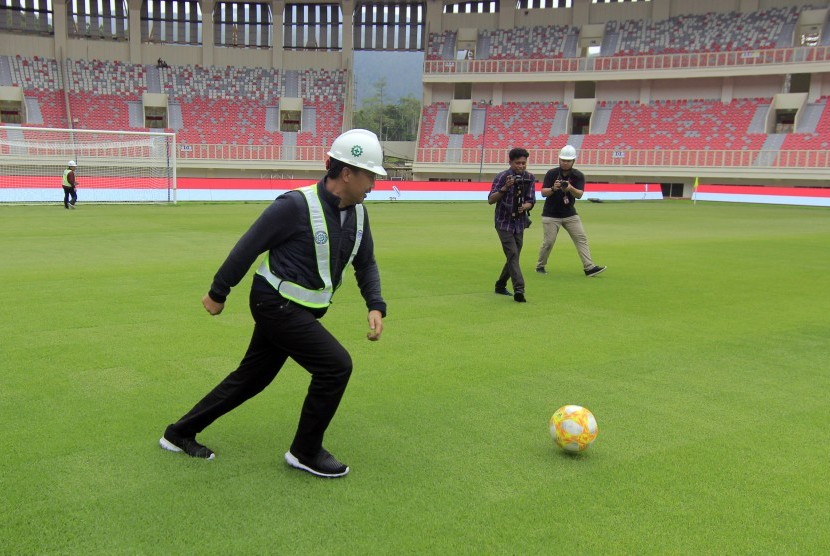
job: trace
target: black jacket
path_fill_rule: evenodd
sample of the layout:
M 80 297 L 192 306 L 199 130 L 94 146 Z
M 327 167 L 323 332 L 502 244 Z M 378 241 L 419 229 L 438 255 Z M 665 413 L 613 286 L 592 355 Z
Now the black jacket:
M 279 277 L 310 289 L 321 289 L 323 284 L 318 271 L 308 204 L 300 191 L 290 191 L 278 197 L 260 216 L 239 240 L 215 275 L 209 294 L 214 301 L 223 303 L 233 287 L 237 285 L 263 253 L 268 251 L 270 268 Z M 316 184 L 325 215 L 330 245 L 331 275 L 335 291 L 340 285 L 343 273 L 356 240 L 355 207 L 345 208 L 346 218 L 341 227 L 339 199 L 325 188 L 325 178 Z M 374 246 L 368 216 L 368 211 L 364 211 L 363 235 L 360 247 L 353 261 L 358 286 L 369 310 L 377 310 L 386 316 L 386 305 L 382 297 L 379 273 L 374 256 Z M 255 275 L 253 288 L 278 294 L 261 276 Z M 326 310 L 313 311 L 321 316 Z

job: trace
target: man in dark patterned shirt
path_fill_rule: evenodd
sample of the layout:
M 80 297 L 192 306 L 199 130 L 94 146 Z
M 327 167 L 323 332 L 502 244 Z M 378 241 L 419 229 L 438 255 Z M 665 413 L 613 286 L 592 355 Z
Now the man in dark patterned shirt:
M 514 291 L 513 295 L 515 302 L 525 302 L 525 284 L 520 265 L 520 255 L 523 243 L 524 229 L 530 226 L 528 214 L 535 204 L 535 177 L 526 170 L 529 152 L 522 148 L 514 148 L 509 152 L 510 168 L 495 176 L 488 199 L 489 204 L 495 204 L 495 225 L 506 259 L 505 264 L 495 284 L 495 294 L 512 295 L 506 287 L 508 278 L 512 281 Z

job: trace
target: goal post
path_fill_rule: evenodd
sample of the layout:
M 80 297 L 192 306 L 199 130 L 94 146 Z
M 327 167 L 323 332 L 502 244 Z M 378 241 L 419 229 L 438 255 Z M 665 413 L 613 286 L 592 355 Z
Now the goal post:
M 109 202 L 176 203 L 176 133 L 69 129 L 5 126 L 0 126 L 0 203 L 63 202 L 62 178 L 69 161 L 75 161 L 77 188 L 80 202 L 104 203 Z

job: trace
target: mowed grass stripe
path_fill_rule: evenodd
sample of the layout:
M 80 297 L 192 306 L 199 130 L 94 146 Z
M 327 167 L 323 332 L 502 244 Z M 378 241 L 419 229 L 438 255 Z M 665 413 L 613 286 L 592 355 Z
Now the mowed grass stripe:
M 558 240 L 545 276 L 532 272 L 542 233 L 538 208 L 522 256 L 529 303 L 520 304 L 492 292 L 503 258 L 487 203 L 371 203 L 369 209 L 389 312 L 381 343 L 366 342 L 365 307 L 350 275 L 323 322 L 353 354 L 355 373 L 325 445 L 354 468 L 344 481 L 318 481 L 287 468 L 281 459 L 291 440 L 308 380 L 306 372 L 289 362 L 268 390 L 211 426 L 200 438 L 219 453 L 216 462 L 202 462 L 164 452 L 156 444 L 164 426 L 185 411 L 236 366 L 247 345 L 252 325 L 247 306 L 248 276 L 232 294 L 223 315 L 211 319 L 199 303 L 221 261 L 265 205 L 261 203 L 156 206 L 0 207 L 0 279 L 5 287 L 0 398 L 4 416 L 3 547 L 9 553 L 310 553 L 549 553 L 563 546 L 586 553 L 821 553 L 830 548 L 830 535 L 808 521 L 830 511 L 826 448 L 827 336 L 830 221 L 824 208 L 662 202 L 579 204 L 595 260 L 610 269 L 598 278 L 586 279 L 567 235 Z M 600 437 L 588 453 L 574 459 L 554 449 L 546 424 L 554 409 L 567 403 L 585 404 L 598 416 Z

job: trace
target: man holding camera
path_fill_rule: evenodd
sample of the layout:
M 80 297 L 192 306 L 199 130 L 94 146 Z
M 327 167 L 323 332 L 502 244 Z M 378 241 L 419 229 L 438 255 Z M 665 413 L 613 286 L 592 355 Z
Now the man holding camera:
M 587 237 L 580 218 L 575 209 L 575 202 L 584 195 L 585 178 L 582 172 L 573 168 L 577 150 L 572 145 L 566 145 L 559 152 L 559 166 L 548 171 L 543 182 L 541 193 L 545 200 L 542 213 L 543 239 L 536 267 L 536 273 L 547 274 L 545 267 L 560 228 L 564 228 L 570 236 L 575 245 L 582 262 L 585 276 L 592 277 L 604 271 L 606 267 L 593 264 Z
M 525 294 L 525 284 L 519 262 L 525 228 L 530 226 L 529 212 L 535 204 L 535 177 L 526 170 L 529 152 L 522 148 L 513 148 L 509 153 L 510 168 L 495 176 L 488 199 L 488 204 L 495 205 L 495 226 L 506 258 L 506 262 L 495 284 L 495 293 L 508 296 L 512 293 L 506 288 L 508 277 L 512 281 L 514 292 L 513 297 L 516 302 L 526 302 Z

